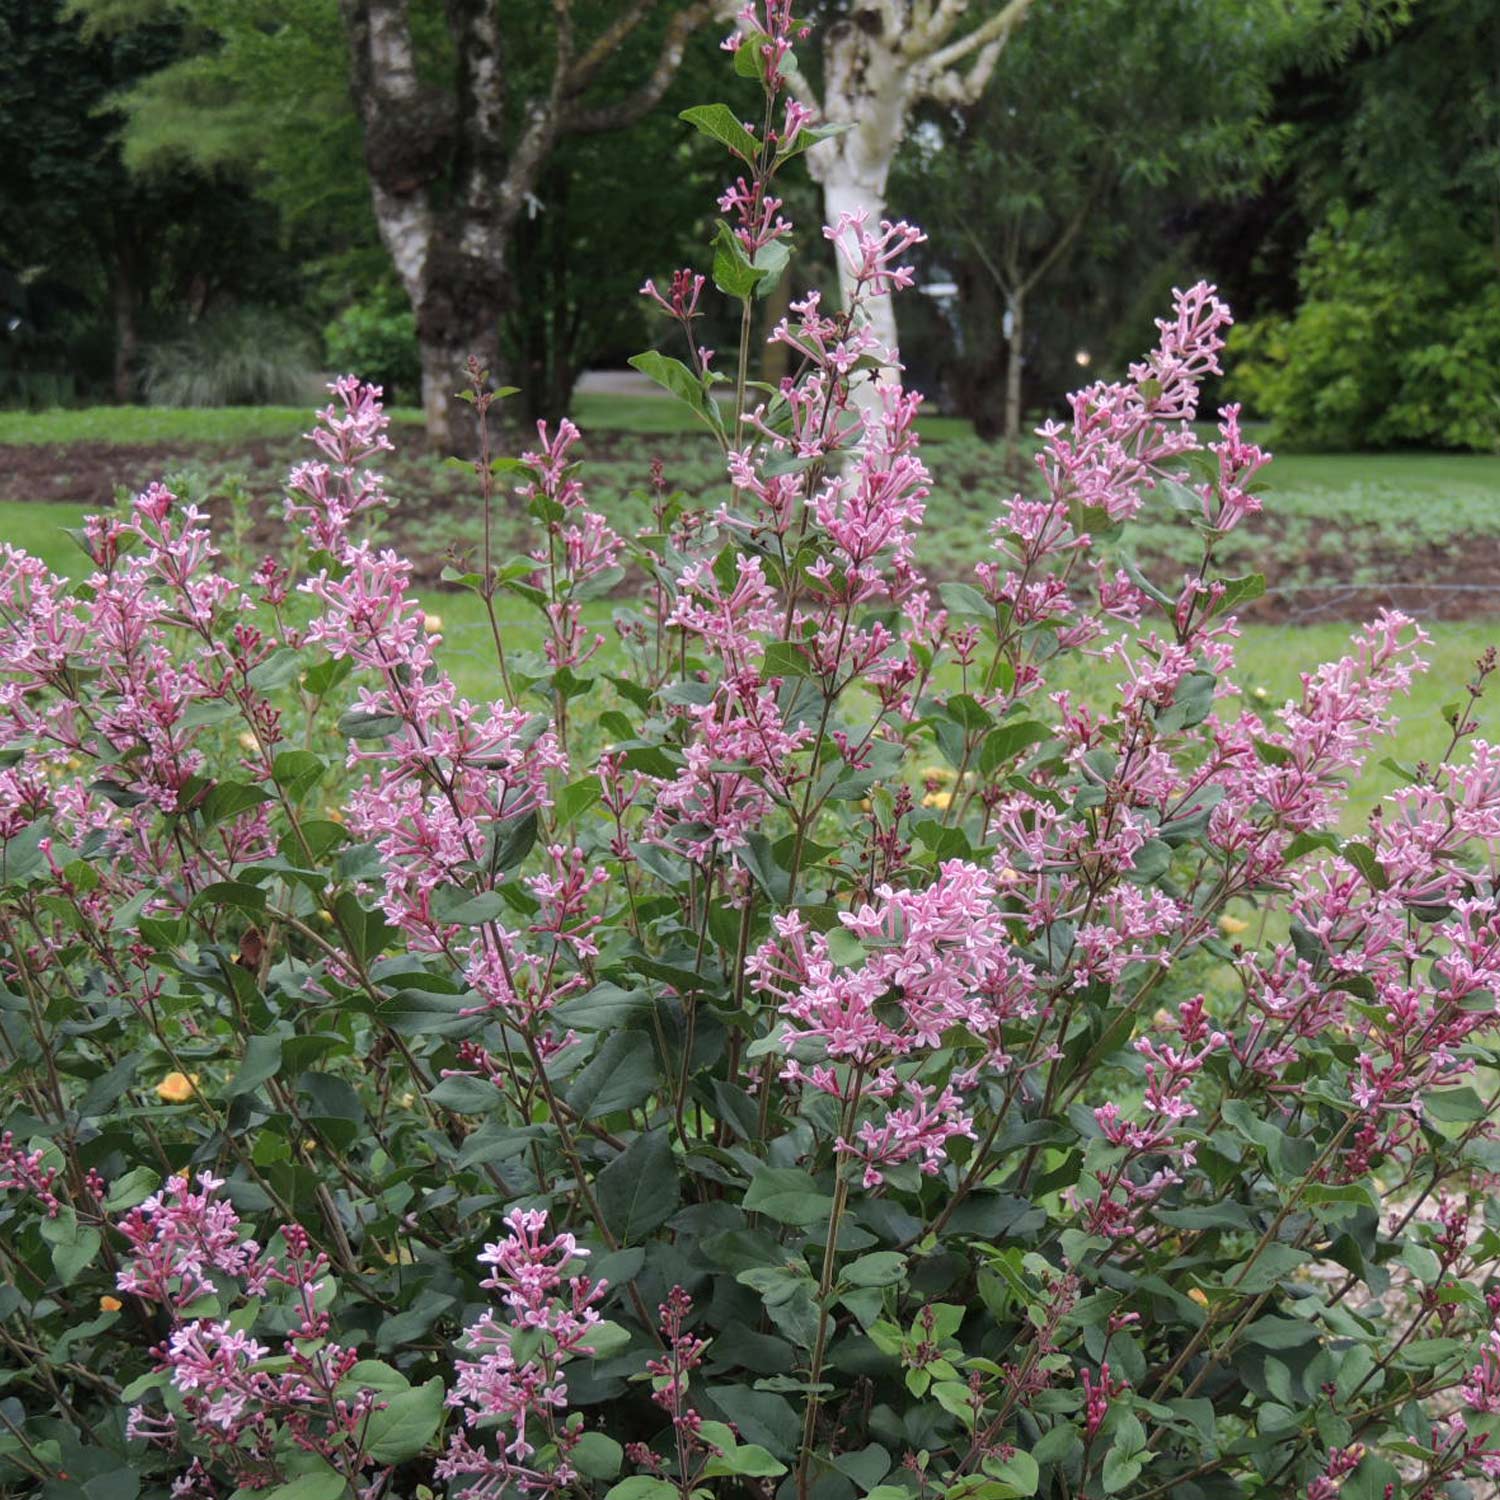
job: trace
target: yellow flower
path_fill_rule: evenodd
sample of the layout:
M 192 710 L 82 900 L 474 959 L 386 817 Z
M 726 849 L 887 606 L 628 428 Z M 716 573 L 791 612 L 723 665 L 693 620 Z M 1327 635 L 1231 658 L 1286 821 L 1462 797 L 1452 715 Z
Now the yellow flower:
M 100 1310 L 108 1312 L 114 1312 L 122 1310 L 123 1304 L 121 1300 L 111 1295 L 106 1294 L 100 1297 L 99 1302 Z
M 931 792 L 924 795 L 922 802 L 923 807 L 945 810 L 952 804 L 952 793 L 947 791 Z
M 1196 1287 L 1189 1290 L 1188 1297 L 1202 1307 L 1206 1307 L 1210 1304 L 1206 1293 L 1201 1289 Z
M 952 782 L 955 778 L 955 773 L 951 768 L 941 765 L 922 767 L 918 774 L 923 781 Z
M 197 1075 L 188 1076 L 178 1070 L 167 1074 L 163 1080 L 156 1086 L 156 1092 L 163 1101 L 171 1103 L 182 1103 L 188 1101 L 196 1091 L 195 1086 L 199 1080 Z
M 435 613 L 424 613 L 423 620 L 423 629 L 429 635 L 434 635 L 442 629 L 442 621 L 441 616 Z
M 1232 937 L 1237 936 L 1247 931 L 1250 923 L 1225 913 L 1218 920 L 1219 930 L 1226 936 Z

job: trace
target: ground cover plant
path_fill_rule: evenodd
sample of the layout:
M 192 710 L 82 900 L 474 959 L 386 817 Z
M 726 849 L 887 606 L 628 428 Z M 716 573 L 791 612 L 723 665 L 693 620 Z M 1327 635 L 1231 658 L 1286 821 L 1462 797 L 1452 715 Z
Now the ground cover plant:
M 1280 706 L 1240 691 L 1235 618 L 1264 580 L 1219 569 L 1220 550 L 1257 525 L 1266 460 L 1227 408 L 1207 445 L 1192 423 L 1230 318 L 1208 286 L 1179 293 L 1154 349 L 1120 382 L 1089 386 L 1041 436 L 1037 491 L 1000 504 L 966 574 L 930 582 L 917 562 L 929 483 L 914 418 L 862 311 L 905 286 L 913 228 L 846 219 L 829 229 L 857 290 L 848 312 L 798 298 L 780 330 L 798 371 L 776 390 L 746 381 L 754 301 L 788 266 L 774 177 L 817 133 L 781 88 L 795 23 L 771 0 L 736 34 L 735 72 L 764 99 L 753 130 L 725 105 L 687 115 L 738 158 L 714 252 L 713 286 L 745 308 L 738 359 L 716 360 L 693 336 L 708 281 L 690 270 L 651 290 L 681 345 L 638 360 L 701 420 L 726 465 L 714 506 L 691 505 L 662 478 L 630 535 L 591 503 L 571 423 L 467 468 L 485 518 L 471 570 L 449 578 L 495 626 L 488 692 L 460 692 L 406 558 L 366 537 L 385 507 L 388 421 L 374 389 L 341 379 L 288 483 L 287 544 L 236 575 L 197 510 L 160 484 L 79 529 L 93 567 L 75 584 L 11 546 L 0 553 L 0 1258 L 0 1484 L 54 1497 L 585 1495 L 615 1500 L 1244 1496 L 1428 1497 L 1482 1491 L 1500 1472 L 1500 1225 L 1492 1196 L 1500 757 L 1473 729 L 1492 655 L 1454 696 L 1445 753 L 1403 770 L 1357 837 L 1340 824 L 1349 792 L 1422 665 L 1422 630 L 1384 610 Z M 1193 566 L 1143 571 L 1131 552 L 1136 519 L 1163 499 L 1195 542 Z M 493 524 L 519 497 L 533 524 L 530 555 L 510 559 Z M 469 394 L 481 436 L 499 396 L 475 368 Z M 1114 684 L 1103 706 L 1069 684 L 1082 663 Z M 643 581 L 610 607 L 613 647 L 596 626 L 628 567 Z

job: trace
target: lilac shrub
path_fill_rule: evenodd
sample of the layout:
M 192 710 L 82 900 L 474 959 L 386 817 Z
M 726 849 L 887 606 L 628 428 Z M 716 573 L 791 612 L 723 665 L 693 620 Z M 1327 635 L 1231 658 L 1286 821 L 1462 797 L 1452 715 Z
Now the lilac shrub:
M 713 289 L 741 306 L 742 343 L 727 375 L 698 335 L 709 280 L 689 268 L 646 290 L 684 353 L 637 360 L 706 427 L 726 463 L 718 505 L 695 511 L 656 472 L 651 527 L 627 537 L 589 505 L 576 428 L 563 422 L 515 460 L 491 454 L 486 372 L 470 370 L 486 546 L 450 582 L 475 593 L 496 648 L 490 693 L 466 697 L 404 559 L 378 542 L 389 437 L 378 390 L 341 379 L 288 483 L 286 549 L 243 571 L 217 551 L 203 515 L 159 484 L 79 532 L 90 570 L 72 583 L 9 546 L 0 551 L 0 1343 L 0 1488 L 51 1497 L 594 1497 L 598 1500 L 1005 1500 L 1009 1497 L 1432 1497 L 1482 1493 L 1500 1474 L 1500 1214 L 1493 1199 L 1500 761 L 1471 718 L 1495 659 L 1480 661 L 1441 762 L 1409 768 L 1357 833 L 1347 799 L 1421 663 L 1421 629 L 1384 612 L 1274 712 L 1235 687 L 1236 610 L 1263 586 L 1214 567 L 1224 536 L 1256 519 L 1265 457 L 1226 408 L 1209 442 L 1194 424 L 1230 320 L 1210 286 L 1179 292 L 1153 352 L 1041 430 L 1034 493 L 1001 500 L 967 581 L 932 585 L 915 560 L 928 489 L 915 418 L 866 311 L 908 285 L 912 227 L 846 218 L 827 232 L 853 273 L 847 310 L 807 293 L 772 332 L 795 372 L 774 389 L 751 379 L 756 303 L 788 270 L 792 237 L 775 179 L 821 132 L 784 92 L 796 27 L 783 0 L 763 0 L 731 39 L 736 74 L 762 92 L 758 124 L 719 104 L 686 115 L 737 158 L 714 248 Z M 1171 507 L 1202 541 L 1199 566 L 1153 581 L 1130 560 L 1131 521 Z M 509 505 L 533 518 L 535 549 L 511 561 L 491 554 L 494 512 Z

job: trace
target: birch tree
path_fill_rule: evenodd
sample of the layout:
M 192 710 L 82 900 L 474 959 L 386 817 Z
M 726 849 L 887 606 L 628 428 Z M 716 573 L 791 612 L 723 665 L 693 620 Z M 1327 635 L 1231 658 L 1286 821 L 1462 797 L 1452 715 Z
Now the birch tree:
M 1003 50 L 1035 0 L 845 0 L 824 26 L 821 37 L 821 91 L 800 71 L 792 77 L 800 101 L 817 110 L 825 123 L 845 127 L 809 152 L 809 171 L 823 189 L 826 222 L 836 225 L 842 213 L 864 211 L 873 223 L 887 215 L 887 191 L 892 167 L 916 107 L 926 101 L 960 105 L 976 103 L 989 85 Z M 896 327 L 890 298 L 875 304 L 875 332 L 889 348 L 896 348 Z M 848 297 L 847 269 L 840 264 L 841 288 Z
M 633 122 L 660 100 L 680 65 L 690 35 L 712 12 L 711 0 L 626 0 L 590 8 L 602 20 L 586 35 L 572 0 L 518 6 L 515 0 L 449 0 L 440 13 L 453 78 L 445 87 L 433 87 L 417 22 L 436 23 L 411 0 L 339 0 L 348 38 L 352 91 L 361 118 L 372 203 L 383 242 L 414 308 L 421 352 L 423 405 L 429 442 L 453 450 L 464 364 L 470 354 L 495 371 L 500 361 L 499 331 L 511 294 L 506 255 L 552 151 L 566 136 L 617 129 Z M 656 37 L 646 67 L 625 91 L 610 87 L 621 50 L 650 34 Z M 516 61 L 522 41 L 534 55 L 540 25 L 550 38 L 550 64 L 521 70 Z

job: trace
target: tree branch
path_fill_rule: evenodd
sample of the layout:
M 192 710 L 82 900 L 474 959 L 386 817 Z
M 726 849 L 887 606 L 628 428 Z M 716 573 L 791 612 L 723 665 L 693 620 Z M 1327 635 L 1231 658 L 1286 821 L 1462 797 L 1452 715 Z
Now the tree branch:
M 658 0 L 635 0 L 595 41 L 573 66 L 567 84 L 567 93 L 570 97 L 579 95 L 584 91 L 601 65 L 613 55 L 628 37 L 656 6 Z
M 1076 212 L 1065 226 L 1041 260 L 1021 282 L 1018 289 L 1021 295 L 1025 295 L 1045 277 L 1069 247 L 1085 224 L 1095 202 L 1102 191 L 1106 180 L 1101 177 L 1084 195 Z
M 572 134 L 590 133 L 620 128 L 634 122 L 658 103 L 680 66 L 687 42 L 692 33 L 707 20 L 714 10 L 713 0 L 697 0 L 674 15 L 669 24 L 654 66 L 645 83 L 633 93 L 614 104 L 587 109 L 564 99 L 559 119 L 560 132 Z M 555 4 L 566 4 L 566 0 L 554 0 Z
M 972 31 L 945 46 L 941 46 L 920 61 L 912 97 L 926 97 L 946 103 L 973 103 L 979 98 L 989 81 L 999 57 L 1014 30 L 1024 19 L 1034 0 L 1007 0 L 1000 10 Z M 951 13 L 955 22 L 967 5 L 956 0 L 945 0 L 944 8 Z M 958 64 L 977 52 L 979 56 L 966 75 L 960 76 L 954 70 Z

